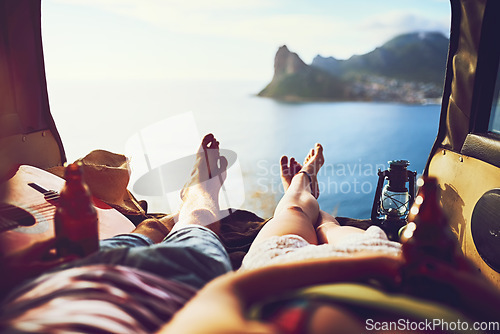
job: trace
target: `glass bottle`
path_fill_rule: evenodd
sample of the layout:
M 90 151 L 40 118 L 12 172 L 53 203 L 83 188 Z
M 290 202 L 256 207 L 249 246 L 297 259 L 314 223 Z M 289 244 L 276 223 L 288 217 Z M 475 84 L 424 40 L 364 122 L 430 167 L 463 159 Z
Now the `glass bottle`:
M 62 256 L 75 255 L 83 257 L 97 251 L 99 247 L 98 228 L 98 219 L 96 210 L 92 203 L 91 195 L 88 186 L 84 183 L 82 168 L 80 163 L 74 163 L 66 166 L 65 171 L 65 184 L 61 190 L 54 218 L 56 242 L 56 249 L 58 256 Z

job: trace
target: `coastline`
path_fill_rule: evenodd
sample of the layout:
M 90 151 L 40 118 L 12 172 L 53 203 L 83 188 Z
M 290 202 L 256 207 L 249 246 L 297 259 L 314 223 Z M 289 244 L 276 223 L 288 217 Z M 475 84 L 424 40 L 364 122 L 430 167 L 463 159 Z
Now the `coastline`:
M 442 97 L 434 98 L 423 98 L 418 100 L 400 99 L 382 100 L 384 99 L 340 99 L 321 97 L 323 98 L 312 98 L 294 95 L 289 95 L 277 97 L 271 96 L 260 95 L 260 93 L 253 95 L 260 98 L 266 98 L 274 100 L 278 102 L 287 103 L 318 103 L 325 102 L 323 103 L 342 102 L 354 102 L 377 103 L 402 104 L 405 105 L 440 105 Z

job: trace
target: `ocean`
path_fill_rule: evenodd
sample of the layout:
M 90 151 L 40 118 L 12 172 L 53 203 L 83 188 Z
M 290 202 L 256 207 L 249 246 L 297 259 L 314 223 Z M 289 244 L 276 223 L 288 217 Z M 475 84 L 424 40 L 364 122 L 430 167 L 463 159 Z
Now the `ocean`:
M 319 175 L 320 193 L 319 202 L 322 209 L 335 215 L 354 218 L 369 218 L 378 177 L 376 171 L 387 169 L 389 160 L 409 160 L 410 170 L 422 173 L 438 129 L 440 105 L 408 105 L 393 103 L 343 102 L 323 102 L 291 103 L 256 97 L 257 93 L 265 86 L 265 82 L 221 82 L 215 81 L 151 82 L 49 82 L 48 87 L 51 110 L 64 144 L 68 161 L 73 161 L 95 149 L 103 149 L 129 156 L 132 171 L 129 188 L 138 199 L 146 199 L 150 205 L 150 212 L 173 212 L 180 206 L 179 191 L 189 174 L 192 158 L 204 134 L 211 132 L 218 138 L 230 164 L 227 178 L 220 196 L 221 206 L 246 209 L 266 218 L 270 216 L 283 192 L 279 175 L 279 160 L 282 155 L 294 156 L 300 163 L 316 142 L 323 144 L 326 162 Z

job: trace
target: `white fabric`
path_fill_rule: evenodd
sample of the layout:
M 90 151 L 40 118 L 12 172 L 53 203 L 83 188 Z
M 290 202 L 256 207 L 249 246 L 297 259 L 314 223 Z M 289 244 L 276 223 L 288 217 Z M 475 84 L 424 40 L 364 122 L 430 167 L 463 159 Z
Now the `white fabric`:
M 374 252 L 386 254 L 399 255 L 401 251 L 401 246 L 398 242 L 389 241 L 383 230 L 376 226 L 371 226 L 363 233 L 353 234 L 343 240 L 339 243 L 335 245 L 324 244 L 320 245 L 312 245 L 298 235 L 288 235 L 272 237 L 253 247 L 247 254 L 243 260 L 241 270 L 255 269 L 261 267 L 278 263 L 284 263 L 316 258 L 335 257 L 348 257 L 360 252 Z

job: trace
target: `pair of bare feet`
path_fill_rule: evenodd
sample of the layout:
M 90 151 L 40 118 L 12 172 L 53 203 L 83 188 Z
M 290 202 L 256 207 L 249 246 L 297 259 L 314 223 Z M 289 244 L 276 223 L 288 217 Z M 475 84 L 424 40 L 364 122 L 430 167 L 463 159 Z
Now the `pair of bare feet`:
M 227 159 L 220 154 L 219 143 L 213 134 L 208 134 L 203 139 L 199 149 L 196 155 L 196 159 L 192 170 L 190 179 L 181 191 L 181 198 L 183 202 L 179 214 L 178 222 L 174 226 L 174 230 L 189 224 L 194 224 L 207 226 L 217 222 L 221 219 L 223 214 L 220 209 L 218 199 L 221 188 L 225 180 L 228 163 Z M 289 161 L 287 156 L 282 157 L 280 162 L 281 166 L 281 177 L 285 191 L 288 189 L 294 176 L 303 172 L 308 177 L 310 182 L 306 186 L 307 188 L 316 199 L 319 195 L 319 188 L 317 179 L 317 175 L 321 167 L 324 163 L 323 148 L 320 144 L 316 144 L 306 157 L 302 166 L 292 157 Z
M 316 199 L 319 197 L 319 185 L 317 179 L 317 174 L 324 163 L 323 148 L 318 142 L 314 148 L 310 150 L 304 161 L 303 166 L 292 157 L 289 160 L 287 156 L 282 156 L 280 162 L 282 183 L 285 191 L 286 192 L 290 185 L 294 176 L 300 173 L 305 173 L 310 179 L 310 183 L 309 185 L 311 193 Z
M 219 143 L 213 134 L 208 134 L 203 139 L 196 156 L 196 160 L 192 171 L 190 179 L 181 191 L 181 198 L 184 202 L 187 201 L 190 192 L 200 192 L 205 194 L 215 200 L 217 198 L 223 183 L 226 177 L 226 171 L 228 163 L 226 158 L 220 155 L 219 147 Z M 317 174 L 324 163 L 323 148 L 318 142 L 310 151 L 304 161 L 303 166 L 292 157 L 289 161 L 287 156 L 283 156 L 280 161 L 281 171 L 281 178 L 285 191 L 288 189 L 294 176 L 300 173 L 305 173 L 310 179 L 309 187 L 311 192 L 315 198 L 319 198 L 319 187 L 317 179 Z
M 208 134 L 203 139 L 196 156 L 196 160 L 189 180 L 181 191 L 181 198 L 184 203 L 183 208 L 193 200 L 191 197 L 201 197 L 213 202 L 218 206 L 218 196 L 223 183 L 226 177 L 226 171 L 228 164 L 226 157 L 220 155 L 219 143 L 213 134 Z M 304 161 L 303 166 L 292 157 L 289 161 L 287 156 L 283 156 L 280 161 L 281 171 L 281 178 L 285 191 L 288 189 L 294 176 L 300 173 L 305 173 L 310 179 L 310 191 L 316 199 L 319 195 L 319 187 L 317 179 L 317 174 L 324 163 L 323 148 L 318 142 L 310 151 Z
M 291 184 L 293 177 L 302 172 L 304 172 L 310 177 L 310 193 L 317 199 L 319 196 L 319 185 L 317 179 L 317 175 L 324 162 L 323 149 L 320 144 L 316 144 L 306 157 L 302 166 L 292 156 L 289 160 L 287 156 L 282 156 L 280 161 L 281 169 L 281 178 L 284 190 L 287 191 Z M 317 240 L 319 244 L 326 243 L 331 243 L 338 242 L 340 238 L 337 237 L 340 225 L 336 219 L 331 215 L 320 209 L 319 211 L 317 220 L 312 222 L 316 232 Z M 353 231 L 348 228 L 348 233 Z M 335 228 L 336 234 L 332 233 Z
M 220 154 L 219 143 L 213 134 L 208 134 L 203 139 L 196 156 L 190 179 L 181 191 L 181 198 L 183 203 L 178 214 L 167 216 L 159 222 L 169 231 L 174 231 L 188 225 L 201 225 L 209 228 L 217 234 L 220 230 L 220 219 L 228 214 L 221 210 L 219 204 L 219 194 L 226 178 L 228 163 L 227 159 Z M 304 191 L 312 194 L 317 199 L 319 195 L 319 188 L 317 178 L 318 173 L 324 162 L 323 149 L 320 144 L 316 144 L 306 157 L 302 166 L 293 158 L 283 156 L 280 161 L 281 169 L 281 177 L 284 189 L 287 191 L 295 177 L 303 173 L 303 181 L 298 182 Z M 320 226 L 326 222 L 330 225 L 339 226 L 334 218 L 320 210 L 317 221 L 310 221 L 313 227 Z M 326 239 L 320 236 L 322 229 L 317 230 L 318 240 Z M 144 232 L 141 230 L 155 230 L 154 226 L 151 228 L 145 227 L 136 233 Z M 155 240 L 162 240 L 164 236 L 158 235 Z M 290 205 L 295 205 L 293 199 Z M 294 192 L 298 190 L 295 187 Z

